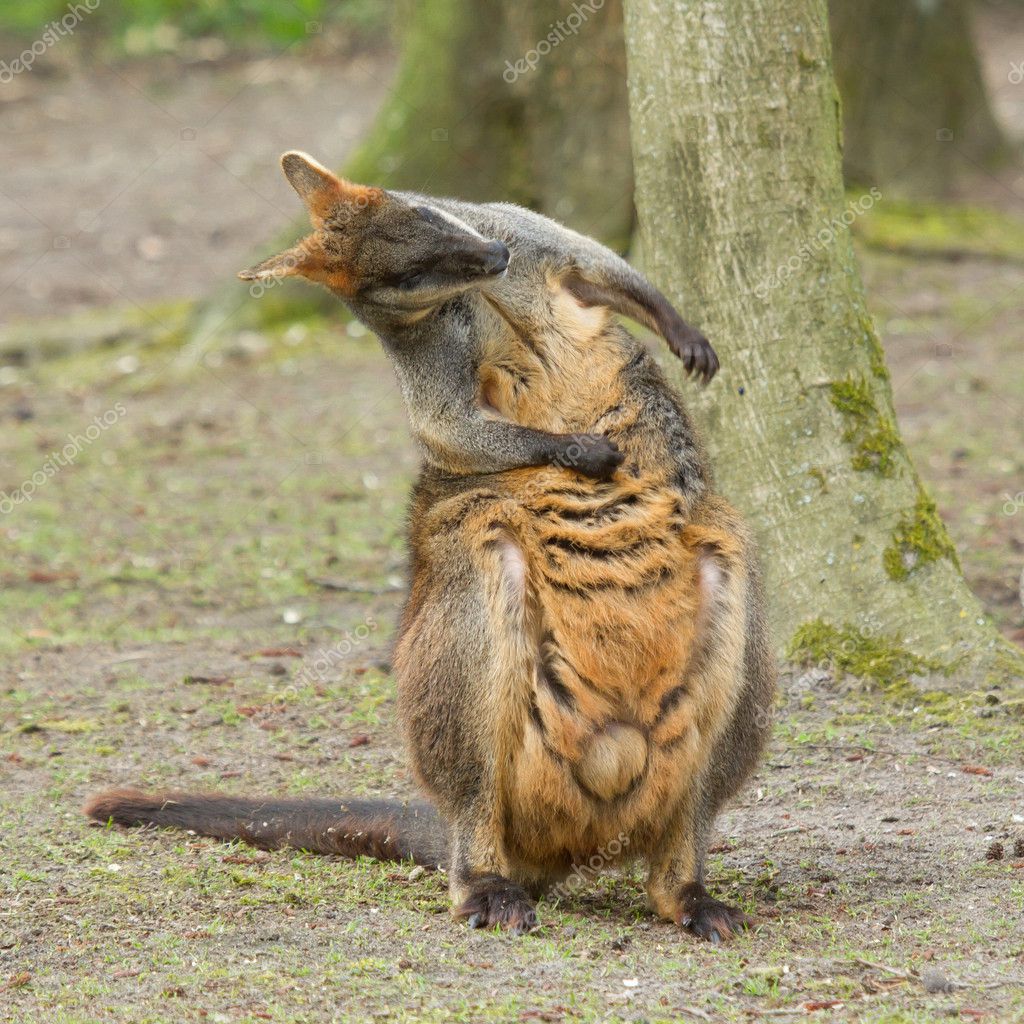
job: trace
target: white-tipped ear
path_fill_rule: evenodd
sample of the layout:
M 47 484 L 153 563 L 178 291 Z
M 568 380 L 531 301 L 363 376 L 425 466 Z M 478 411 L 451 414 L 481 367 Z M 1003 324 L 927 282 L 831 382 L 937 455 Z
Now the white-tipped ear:
M 306 153 L 299 151 L 289 151 L 282 156 L 281 163 L 285 176 L 305 204 L 315 227 L 319 227 L 342 205 L 352 208 L 365 209 L 379 205 L 385 198 L 384 191 L 376 187 L 358 185 L 339 177 Z
M 288 151 L 281 158 L 281 165 L 287 179 L 298 194 L 308 205 L 314 200 L 330 194 L 340 195 L 342 191 L 342 182 L 336 175 L 306 153 L 299 151 Z

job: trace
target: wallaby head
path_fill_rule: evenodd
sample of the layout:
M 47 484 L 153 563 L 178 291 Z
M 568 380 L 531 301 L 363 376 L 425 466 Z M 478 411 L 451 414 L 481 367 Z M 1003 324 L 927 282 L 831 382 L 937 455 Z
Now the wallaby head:
M 306 154 L 295 151 L 284 154 L 281 161 L 285 175 L 306 206 L 315 231 L 292 247 L 238 274 L 244 280 L 263 280 L 298 275 L 326 286 L 344 299 L 407 310 L 422 310 L 438 304 L 459 293 L 502 275 L 508 266 L 509 250 L 502 242 L 487 239 L 465 223 L 431 205 L 415 202 L 383 189 L 357 185 L 340 178 Z

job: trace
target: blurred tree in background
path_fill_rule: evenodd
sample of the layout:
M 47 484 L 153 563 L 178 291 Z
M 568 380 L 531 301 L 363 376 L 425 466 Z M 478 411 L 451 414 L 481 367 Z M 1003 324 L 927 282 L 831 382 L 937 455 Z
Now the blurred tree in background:
M 356 180 L 474 200 L 507 200 L 530 206 L 623 249 L 633 232 L 632 181 L 621 0 L 574 3 L 545 0 L 431 0 L 414 4 L 404 35 L 403 58 L 394 89 L 371 135 L 347 172 Z
M 424 0 L 410 4 L 400 72 L 392 95 L 362 153 L 349 170 L 357 179 L 478 199 L 500 196 L 550 214 L 623 250 L 630 240 L 632 175 L 625 87 L 621 0 L 587 4 L 528 0 L 513 4 L 490 0 Z M 853 185 L 878 185 L 895 195 L 927 196 L 948 192 L 957 179 L 976 168 L 991 169 L 1009 153 L 989 108 L 970 31 L 971 0 L 831 0 L 834 65 L 844 110 L 846 180 Z
M 829 0 L 834 67 L 842 101 L 845 175 L 849 184 L 882 186 L 888 196 L 926 196 L 947 194 L 959 179 L 979 170 L 992 170 L 1009 157 L 1008 147 L 990 109 L 970 28 L 971 0 Z

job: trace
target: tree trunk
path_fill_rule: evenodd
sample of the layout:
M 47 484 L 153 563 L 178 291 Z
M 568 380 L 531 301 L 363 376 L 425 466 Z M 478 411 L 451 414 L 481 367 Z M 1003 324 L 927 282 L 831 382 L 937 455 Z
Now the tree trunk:
M 970 29 L 971 0 L 830 0 L 830 11 L 836 76 L 843 102 L 844 162 L 848 182 L 882 187 L 888 197 L 934 195 L 948 192 L 957 179 L 990 169 L 1010 153 L 990 110 Z
M 633 229 L 633 189 L 621 0 L 417 0 L 409 5 L 401 64 L 394 87 L 369 136 L 344 173 L 357 181 L 473 200 L 508 200 L 545 212 L 621 251 L 628 247 Z M 184 358 L 195 363 L 224 336 L 296 313 L 286 286 L 252 303 L 247 288 L 232 281 L 198 306 Z M 253 240 L 260 252 L 275 248 L 271 240 Z M 316 296 L 303 292 L 301 303 L 315 309 Z M 300 228 L 291 229 L 285 245 L 293 241 Z
M 961 575 L 955 551 L 912 465 L 897 430 L 885 360 L 868 313 L 846 223 L 857 213 L 845 204 L 841 171 L 839 105 L 832 69 L 825 0 L 701 0 L 626 0 L 626 28 L 637 203 L 646 269 L 688 318 L 701 325 L 718 349 L 724 367 L 718 380 L 700 396 L 686 392 L 707 437 L 723 492 L 746 513 L 760 541 L 772 616 L 781 647 L 856 664 L 856 654 L 905 674 L 928 670 L 1004 673 L 1021 669 L 1020 655 L 987 622 Z

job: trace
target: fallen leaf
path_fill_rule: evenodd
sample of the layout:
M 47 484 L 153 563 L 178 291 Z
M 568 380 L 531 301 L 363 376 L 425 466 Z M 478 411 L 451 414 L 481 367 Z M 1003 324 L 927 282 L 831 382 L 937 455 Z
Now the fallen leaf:
M 961 767 L 961 771 L 966 774 L 976 775 L 980 776 L 991 777 L 993 774 L 992 770 L 982 766 L 972 765 L 965 765 Z
M 27 578 L 30 582 L 43 584 L 57 582 L 63 580 L 77 580 L 77 574 L 66 571 L 60 572 L 56 571 L 38 570 L 31 571 Z
M 839 1000 L 829 1000 L 827 1001 L 814 1001 L 803 1004 L 803 1009 L 808 1012 L 826 1009 L 842 1008 L 844 1004 Z
M 369 745 L 370 741 L 370 737 L 365 734 L 358 734 L 353 736 L 348 745 L 351 748 Z

